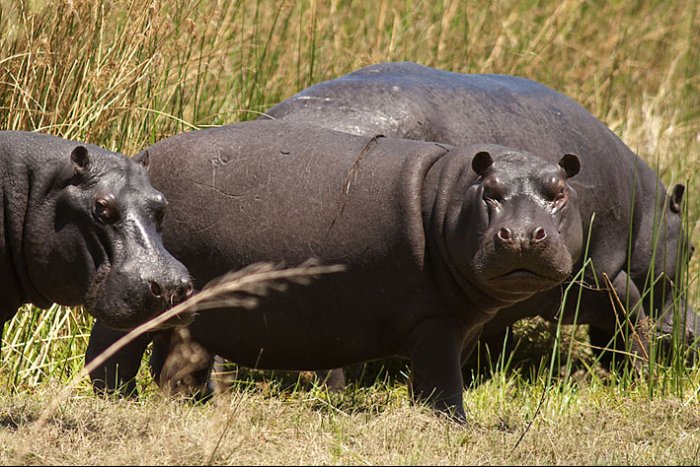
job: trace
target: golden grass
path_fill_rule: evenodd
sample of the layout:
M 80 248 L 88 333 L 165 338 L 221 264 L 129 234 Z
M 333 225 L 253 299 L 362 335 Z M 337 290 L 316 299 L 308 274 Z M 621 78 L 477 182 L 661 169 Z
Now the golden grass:
M 251 390 L 221 396 L 203 407 L 155 397 L 140 403 L 77 397 L 64 402 L 60 411 L 39 431 L 27 431 L 44 406 L 42 401 L 53 398 L 58 390 L 50 387 L 12 397 L 0 396 L 0 461 L 4 464 L 175 464 L 179 465 L 350 464 L 403 464 L 460 465 L 541 464 L 566 465 L 589 464 L 671 464 L 698 465 L 700 438 L 700 407 L 672 397 L 651 401 L 634 389 L 624 394 L 598 384 L 554 394 L 542 407 L 531 428 L 525 432 L 538 405 L 541 388 L 534 387 L 530 392 L 518 391 L 516 387 L 495 380 L 479 389 L 468 401 L 469 425 L 463 428 L 433 415 L 428 409 L 409 406 L 401 393 L 380 405 L 363 394 L 355 395 L 354 410 L 337 409 L 326 404 L 328 395 L 320 390 L 270 397 Z M 26 453 L 18 459 L 18 451 Z
M 514 74 L 535 79 L 576 99 L 611 128 L 670 184 L 681 182 L 689 185 L 688 222 L 698 245 L 700 209 L 700 2 L 696 0 L 603 1 L 599 0 L 419 0 L 362 2 L 303 0 L 170 0 L 0 0 L 0 129 L 38 130 L 86 141 L 131 154 L 165 136 L 193 128 L 250 119 L 304 87 L 379 61 L 407 60 L 457 72 Z M 318 389 L 285 389 L 270 380 L 239 382 L 233 395 L 221 397 L 208 407 L 161 401 L 145 373 L 139 383 L 145 390 L 145 403 L 112 402 L 91 398 L 87 386 L 81 386 L 37 435 L 28 439 L 29 421 L 37 419 L 44 405 L 57 394 L 54 384 L 67 382 L 80 368 L 90 321 L 83 312 L 56 307 L 41 313 L 29 307 L 5 328 L 0 373 L 0 462 L 45 463 L 378 463 L 697 463 L 699 372 L 691 370 L 642 378 L 617 376 L 604 385 L 594 373 L 558 380 L 548 391 L 544 406 L 516 451 L 513 447 L 536 413 L 543 389 L 541 368 L 526 378 L 504 373 L 466 395 L 471 425 L 465 430 L 439 420 L 427 411 L 409 405 L 403 380 L 351 388 L 336 397 Z M 698 256 L 691 263 L 690 303 L 700 304 Z

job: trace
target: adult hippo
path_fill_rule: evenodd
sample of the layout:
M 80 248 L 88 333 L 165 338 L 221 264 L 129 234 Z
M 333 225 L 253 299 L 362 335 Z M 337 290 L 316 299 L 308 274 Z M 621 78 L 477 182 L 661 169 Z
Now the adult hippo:
M 319 277 L 306 286 L 292 286 L 285 292 L 264 296 L 254 311 L 231 308 L 203 311 L 190 327 L 192 339 L 212 352 L 249 367 L 296 370 L 329 368 L 395 355 L 411 359 L 414 397 L 431 400 L 437 408 L 463 420 L 461 363 L 478 339 L 481 328 L 498 310 L 563 283 L 581 254 L 582 232 L 576 194 L 568 182 L 580 169 L 577 156 L 565 153 L 550 159 L 498 145 L 476 145 L 463 148 L 406 140 L 356 136 L 328 130 L 269 121 L 256 121 L 177 135 L 155 144 L 142 153 L 150 158 L 149 175 L 153 184 L 169 198 L 171 211 L 164 227 L 164 244 L 189 268 L 197 287 L 233 269 L 264 260 L 294 265 L 313 257 L 325 265 L 343 264 L 345 271 Z M 92 332 L 91 349 L 100 350 L 99 333 Z M 187 174 L 175 179 L 173 173 Z
M 566 151 L 580 155 L 583 169 L 572 183 L 578 193 L 584 232 L 591 231 L 589 256 L 593 267 L 587 268 L 580 306 L 577 302 L 578 290 L 569 297 L 561 316 L 562 289 L 553 289 L 502 311 L 486 325 L 483 334 L 496 347 L 503 342 L 505 328 L 523 317 L 539 315 L 551 321 L 562 316 L 563 322 L 589 324 L 592 343 L 595 347 L 606 347 L 620 327 L 604 275 L 608 277 L 616 295 L 631 311 L 638 308 L 654 318 L 661 333 L 672 333 L 674 321 L 688 340 L 698 337 L 699 328 L 694 311 L 684 301 L 683 273 L 692 250 L 681 224 L 681 206 L 685 186 L 676 184 L 669 194 L 655 172 L 629 149 L 613 132 L 573 100 L 543 85 L 527 79 L 500 75 L 468 75 L 438 70 L 412 63 L 384 63 L 366 67 L 334 80 L 323 82 L 306 89 L 269 110 L 266 117 L 304 124 L 310 124 L 358 135 L 374 135 L 440 142 L 461 146 L 479 143 L 500 144 L 536 153 L 550 160 Z M 605 354 L 608 364 L 612 355 Z
M 187 269 L 163 248 L 160 232 L 166 200 L 150 183 L 143 166 L 119 154 L 97 147 L 43 134 L 13 131 L 0 131 L 1 208 L 0 237 L 0 281 L 4 285 L 0 294 L 0 321 L 7 322 L 21 305 L 29 302 L 43 309 L 53 303 L 71 306 L 82 305 L 104 325 L 126 330 L 154 316 L 191 293 L 192 288 Z

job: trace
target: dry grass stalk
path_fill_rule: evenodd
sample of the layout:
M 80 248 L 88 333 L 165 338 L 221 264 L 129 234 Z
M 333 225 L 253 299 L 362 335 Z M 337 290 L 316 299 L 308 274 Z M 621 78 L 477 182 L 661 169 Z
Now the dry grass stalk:
M 304 285 L 319 275 L 341 272 L 346 268 L 342 265 L 320 266 L 315 260 L 310 260 L 295 268 L 281 269 L 272 263 L 260 263 L 251 265 L 241 270 L 227 274 L 207 285 L 201 292 L 134 329 L 109 347 L 83 368 L 47 406 L 33 425 L 35 431 L 46 424 L 59 406 L 70 394 L 80 381 L 102 365 L 114 354 L 139 336 L 163 327 L 167 322 L 188 311 L 200 311 L 213 308 L 232 307 L 241 307 L 253 310 L 257 302 L 257 298 L 263 296 L 272 290 L 283 291 L 290 282 Z M 17 458 L 21 462 L 25 451 L 19 451 Z M 27 436 L 27 450 L 33 437 Z

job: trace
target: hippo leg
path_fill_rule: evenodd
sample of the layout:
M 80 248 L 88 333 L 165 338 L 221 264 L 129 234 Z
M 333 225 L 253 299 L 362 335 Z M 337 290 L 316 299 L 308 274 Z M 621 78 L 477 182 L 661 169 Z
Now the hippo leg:
M 602 329 L 591 325 L 589 328 L 589 339 L 595 353 L 598 357 L 599 362 L 606 370 L 610 370 L 614 367 L 616 362 L 626 361 L 626 359 L 619 357 L 615 357 L 616 353 L 622 355 L 625 351 L 625 344 L 622 338 L 615 338 L 616 333 L 607 329 Z
M 698 346 L 698 340 L 700 337 L 700 318 L 693 309 L 683 298 L 675 297 L 669 292 L 667 297 L 663 306 L 664 311 L 658 319 L 656 327 L 661 336 L 657 341 L 662 347 L 662 352 L 667 358 L 671 358 L 674 352 L 681 351 L 684 358 L 687 358 L 690 364 L 697 358 Z
M 170 351 L 170 344 L 173 330 L 165 330 L 155 334 L 152 344 L 152 352 L 149 361 L 150 372 L 154 381 L 158 384 L 160 384 L 161 373 L 166 362 Z
M 613 290 L 601 295 L 610 303 L 614 304 L 613 317 L 608 323 L 592 323 L 589 332 L 592 345 L 596 347 L 606 347 L 613 352 L 606 352 L 601 355 L 601 362 L 605 365 L 612 365 L 615 350 L 622 351 L 626 349 L 638 358 L 634 358 L 634 367 L 638 370 L 642 369 L 644 360 L 648 358 L 649 352 L 649 321 L 642 306 L 641 295 L 637 287 L 625 272 L 621 271 L 611 283 Z M 626 311 L 620 310 L 618 299 L 621 303 Z M 614 337 L 621 331 L 623 336 Z M 629 341 L 629 345 L 624 344 Z
M 340 392 L 344 389 L 346 384 L 345 373 L 344 368 L 335 368 L 335 369 L 315 371 L 317 380 L 323 384 L 332 392 Z
M 131 342 L 117 352 L 102 365 L 89 374 L 96 393 L 117 394 L 133 398 L 137 397 L 136 382 L 136 376 L 138 372 L 143 354 L 152 337 L 151 335 L 144 334 Z M 105 327 L 97 320 L 92 330 L 85 358 L 86 364 L 90 363 L 109 347 L 128 332 L 120 331 Z
M 154 340 L 154 354 L 158 356 L 152 363 L 152 371 L 161 390 L 168 395 L 182 395 L 202 401 L 208 399 L 213 395 L 213 391 L 209 384 L 210 376 L 214 361 L 214 356 L 192 338 L 188 328 L 176 328 L 171 332 Z
M 411 388 L 414 401 L 428 401 L 437 410 L 447 414 L 452 418 L 461 423 L 466 422 L 466 415 L 464 410 L 462 397 L 463 385 L 461 370 L 462 340 L 459 336 L 454 323 L 440 320 L 432 320 L 421 323 L 412 333 L 409 343 L 409 352 L 411 359 Z

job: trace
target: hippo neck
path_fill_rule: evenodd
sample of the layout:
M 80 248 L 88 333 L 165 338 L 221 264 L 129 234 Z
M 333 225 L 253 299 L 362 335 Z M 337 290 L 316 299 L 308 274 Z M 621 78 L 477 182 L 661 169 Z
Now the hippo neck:
M 3 166 L 4 178 L 2 197 L 3 221 L 1 227 L 3 236 L 2 276 L 10 281 L 12 285 L 5 284 L 0 306 L 6 307 L 6 314 L 13 314 L 20 304 L 31 303 L 42 308 L 48 307 L 52 302 L 40 292 L 39 285 L 33 281 L 27 264 L 34 256 L 28 244 L 28 223 L 32 217 L 46 216 L 45 224 L 48 233 L 53 231 L 55 192 L 54 185 L 68 165 L 69 150 L 67 150 L 64 164 L 52 159 L 56 152 L 53 145 L 63 143 L 61 139 L 38 134 L 34 136 L 37 144 L 10 144 L 4 147 L 0 144 L 0 162 Z
M 472 324 L 483 324 L 494 316 L 497 311 L 528 297 L 498 297 L 484 291 L 463 274 L 449 254 L 446 242 L 446 220 L 448 213 L 448 205 L 452 196 L 458 195 L 459 185 L 470 182 L 463 177 L 471 177 L 470 158 L 464 156 L 460 149 L 454 149 L 444 156 L 431 167 L 425 178 L 422 201 L 424 225 L 426 240 L 427 259 L 439 290 L 451 312 L 459 318 Z

